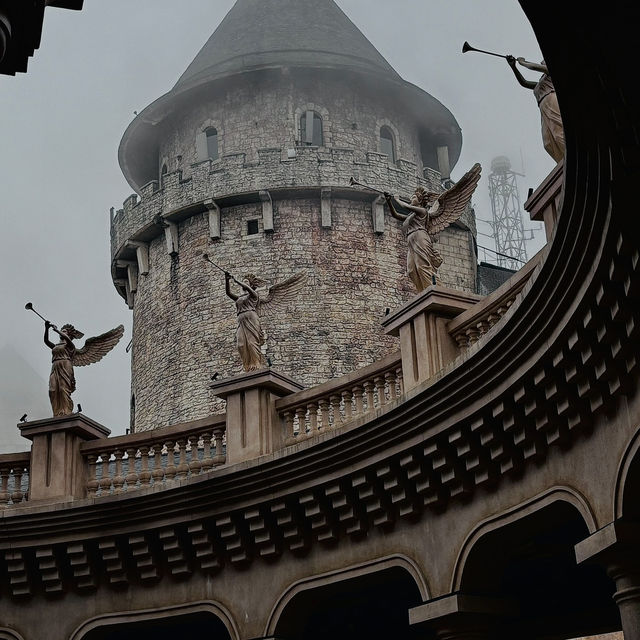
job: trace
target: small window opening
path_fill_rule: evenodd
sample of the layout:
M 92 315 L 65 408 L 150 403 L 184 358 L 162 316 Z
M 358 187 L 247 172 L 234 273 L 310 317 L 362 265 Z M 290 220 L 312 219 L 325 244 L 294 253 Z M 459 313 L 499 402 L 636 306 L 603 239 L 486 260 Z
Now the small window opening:
M 389 127 L 384 126 L 380 130 L 380 151 L 388 156 L 389 160 L 394 165 L 396 161 L 395 146 L 394 141 L 393 134 Z
M 315 112 L 311 111 L 307 111 L 300 117 L 300 140 L 302 144 L 317 146 L 323 146 L 323 128 L 321 116 Z
M 208 157 L 213 160 L 217 160 L 219 158 L 218 139 L 218 134 L 217 129 L 211 127 L 206 130 L 207 149 Z
M 161 170 L 161 176 L 163 176 L 167 174 L 168 172 L 168 168 L 166 164 L 167 163 L 163 163 Z
M 253 219 L 255 220 L 249 220 L 247 223 L 247 235 L 254 235 L 259 233 L 259 224 L 257 219 Z

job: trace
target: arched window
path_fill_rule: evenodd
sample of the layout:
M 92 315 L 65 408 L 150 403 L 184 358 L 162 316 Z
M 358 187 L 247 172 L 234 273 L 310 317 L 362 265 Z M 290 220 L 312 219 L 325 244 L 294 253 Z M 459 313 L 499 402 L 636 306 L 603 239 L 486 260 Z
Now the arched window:
M 394 139 L 393 134 L 390 128 L 386 126 L 382 126 L 380 130 L 380 152 L 387 155 L 389 157 L 389 161 L 393 164 L 395 164 L 396 160 Z
M 218 141 L 218 133 L 217 128 L 211 127 L 206 130 L 206 134 L 207 150 L 208 158 L 212 160 L 217 160 L 219 156 Z
M 316 146 L 323 146 L 323 134 L 322 117 L 317 113 L 311 110 L 304 112 L 300 118 L 300 130 L 299 134 L 301 144 Z
M 168 173 L 168 169 L 166 163 L 163 163 L 161 170 L 161 176 L 163 176 L 167 174 Z

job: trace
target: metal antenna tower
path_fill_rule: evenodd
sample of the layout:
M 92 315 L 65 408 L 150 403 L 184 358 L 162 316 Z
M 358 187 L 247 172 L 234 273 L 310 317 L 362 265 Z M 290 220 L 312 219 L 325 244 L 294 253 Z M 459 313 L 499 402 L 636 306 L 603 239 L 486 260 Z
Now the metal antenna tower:
M 497 255 L 498 265 L 510 269 L 517 270 L 528 259 L 525 241 L 532 238 L 526 236 L 522 216 L 516 176 L 521 175 L 511 169 L 511 161 L 505 156 L 498 156 L 492 160 L 489 178 L 489 190 L 491 201 L 493 222 L 491 223 L 497 252 L 513 258 L 513 260 Z

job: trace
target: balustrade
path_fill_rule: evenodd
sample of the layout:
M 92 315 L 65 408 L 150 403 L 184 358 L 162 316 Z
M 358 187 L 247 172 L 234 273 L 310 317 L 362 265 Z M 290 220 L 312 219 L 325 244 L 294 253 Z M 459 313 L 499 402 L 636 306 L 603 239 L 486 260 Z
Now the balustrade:
M 275 402 L 285 433 L 285 443 L 289 445 L 299 440 L 339 427 L 396 399 L 403 394 L 402 373 L 400 354 L 396 353 L 374 364 L 308 390 L 289 395 Z
M 168 486 L 173 481 L 206 473 L 215 467 L 225 464 L 226 458 L 225 415 L 137 434 L 93 441 L 83 444 L 81 450 L 88 469 L 87 493 L 89 497 L 95 497 L 122 493 L 154 486 Z
M 29 496 L 30 466 L 30 452 L 13 454 L 4 454 L 0 455 L 0 509 L 17 506 L 27 501 Z

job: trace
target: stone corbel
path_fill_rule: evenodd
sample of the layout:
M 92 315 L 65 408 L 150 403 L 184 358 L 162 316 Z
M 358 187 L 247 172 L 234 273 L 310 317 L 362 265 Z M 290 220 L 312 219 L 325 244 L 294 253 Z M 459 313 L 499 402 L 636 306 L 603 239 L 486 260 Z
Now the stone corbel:
M 138 270 L 139 274 L 145 276 L 149 274 L 149 252 L 147 243 L 135 241 L 128 241 L 128 247 L 135 248 Z
M 132 310 L 134 307 L 134 293 L 131 291 L 128 278 L 127 279 L 121 278 L 123 279 L 115 279 L 113 283 L 117 286 L 123 287 L 125 289 L 126 299 L 128 307 Z
M 127 269 L 127 278 L 129 289 L 132 293 L 136 293 L 138 286 L 138 267 L 136 261 L 132 261 L 118 260 L 116 263 L 117 267 Z
M 178 254 L 179 246 L 179 241 L 178 228 L 177 224 L 164 220 L 165 224 L 164 228 L 167 247 L 168 253 L 173 256 Z
M 262 203 L 263 226 L 264 232 L 274 232 L 273 211 L 273 205 L 270 193 L 266 190 L 259 190 L 259 197 Z
M 221 235 L 221 212 L 220 208 L 212 198 L 203 202 L 208 211 L 209 234 L 211 239 L 220 239 Z
M 322 228 L 331 228 L 332 224 L 332 203 L 331 188 L 322 188 L 320 193 L 321 205 L 321 224 Z
M 372 217 L 373 229 L 375 233 L 380 234 L 384 233 L 385 229 L 384 206 L 385 200 L 383 196 L 379 196 L 372 201 Z

